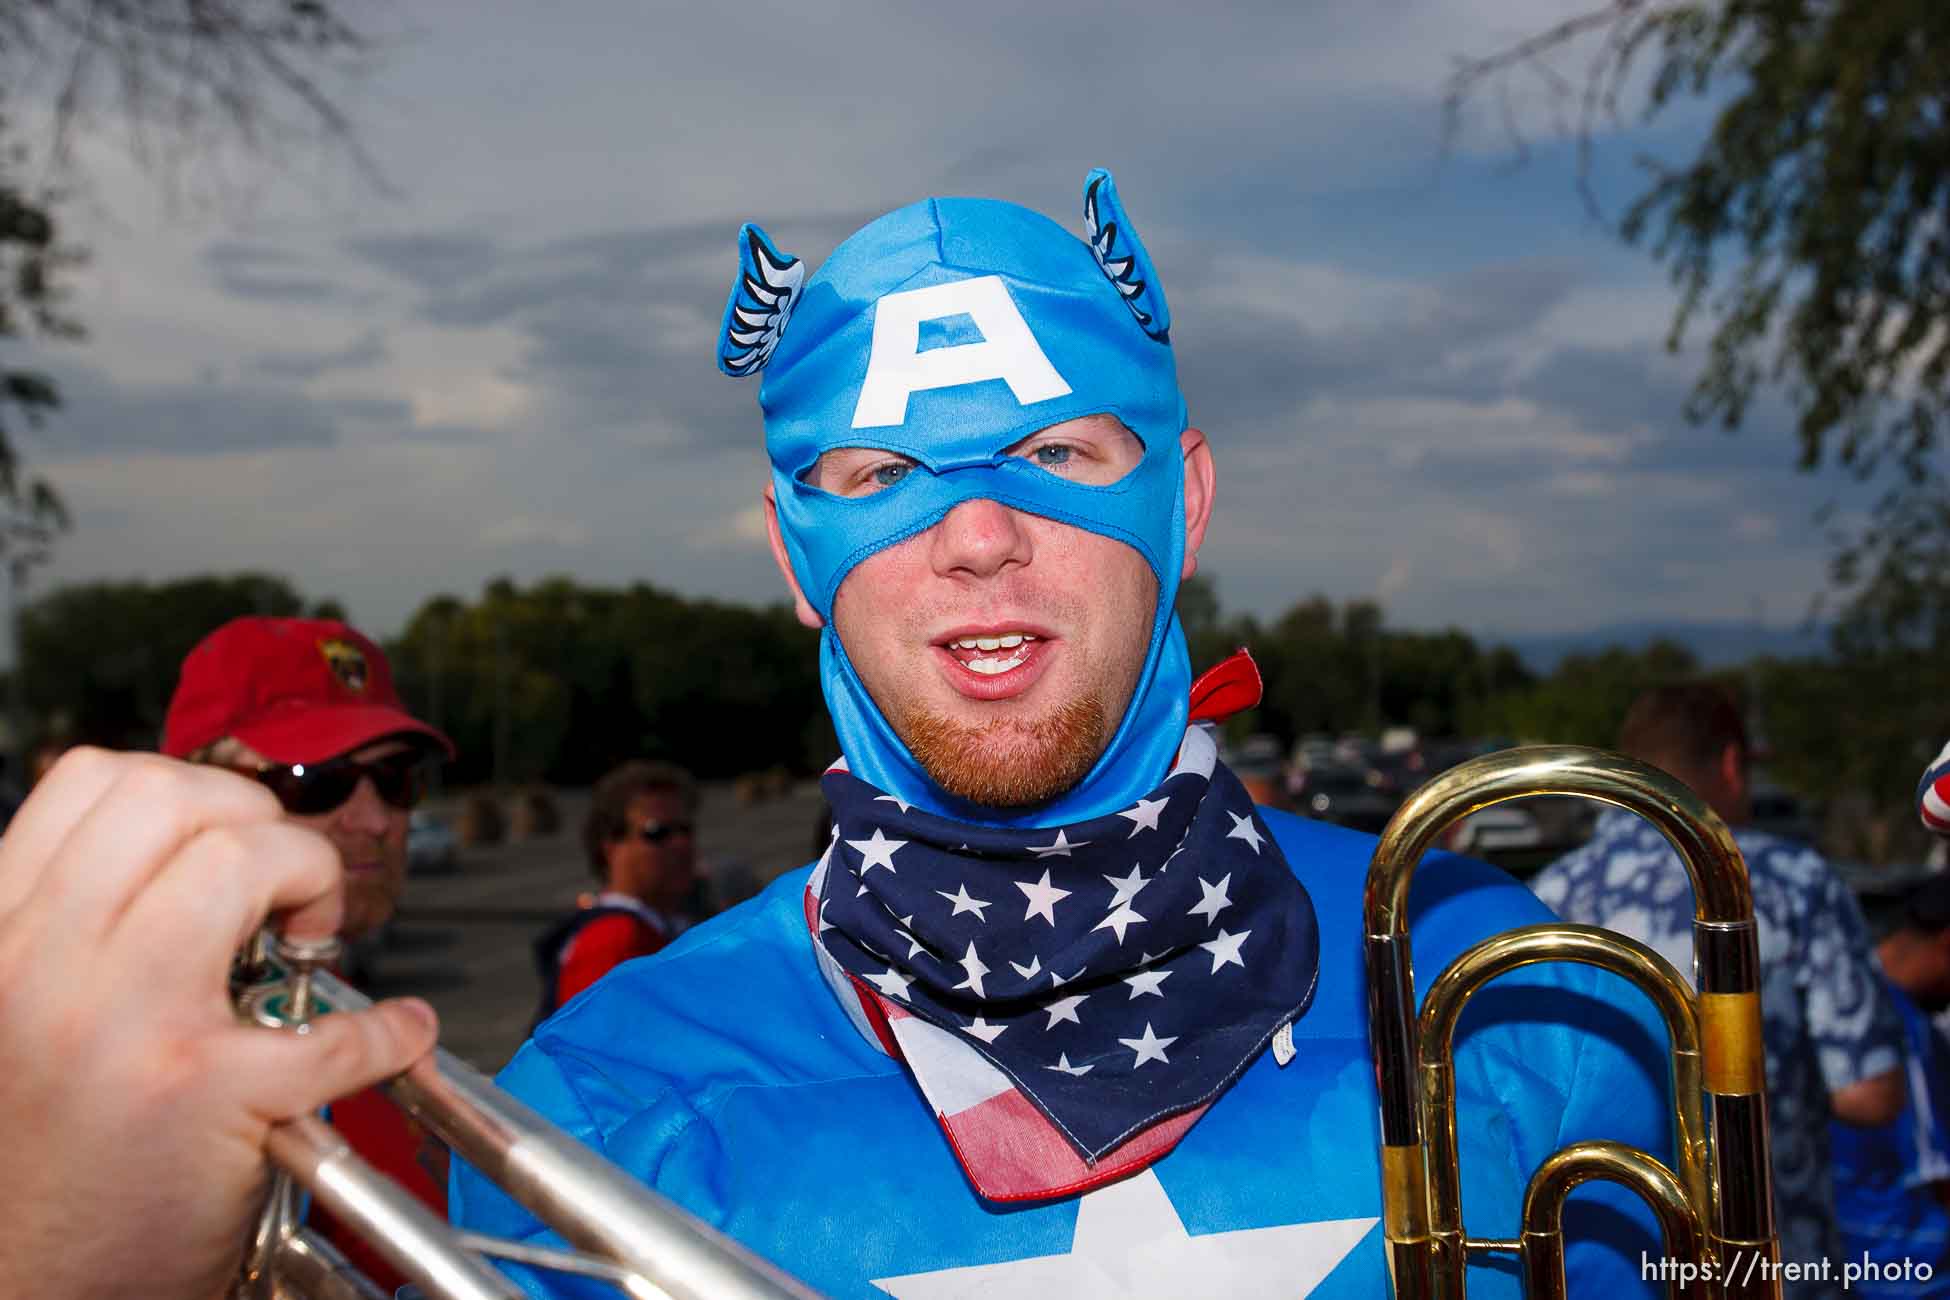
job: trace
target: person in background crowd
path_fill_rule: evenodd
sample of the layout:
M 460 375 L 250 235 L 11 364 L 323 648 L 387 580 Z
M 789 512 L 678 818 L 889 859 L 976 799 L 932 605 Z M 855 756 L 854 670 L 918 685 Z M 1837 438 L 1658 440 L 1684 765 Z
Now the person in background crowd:
M 1903 1111 L 1889 1124 L 1868 1127 L 1834 1124 L 1831 1128 L 1838 1219 L 1847 1259 L 1872 1261 L 1878 1268 L 1851 1287 L 1853 1293 L 1875 1297 L 1950 1297 L 1950 1049 L 1929 1018 L 1950 1007 L 1950 878 L 1938 877 L 1922 883 L 1907 896 L 1899 925 L 1877 945 L 1877 954 L 1904 1029 L 1907 1094 Z M 1927 1264 L 1933 1273 L 1927 1280 L 1916 1277 L 1915 1264 Z
M 1728 694 L 1709 683 L 1653 687 L 1633 701 L 1620 728 L 1617 749 L 1678 777 L 1730 825 L 1749 871 L 1758 923 L 1775 1201 L 1783 1261 L 1840 1260 L 1828 1145 L 1829 1119 L 1859 1126 L 1892 1121 L 1903 1103 L 1902 1027 L 1873 963 L 1866 924 L 1854 898 L 1817 851 L 1749 828 L 1749 747 L 1744 723 Z M 1663 836 L 1645 820 L 1619 809 L 1601 815 L 1592 841 L 1546 867 L 1531 882 L 1532 890 L 1566 920 L 1609 927 L 1646 943 L 1683 972 L 1693 972 L 1693 898 L 1686 870 Z M 1833 1284 L 1788 1279 L 1788 1295 L 1827 1294 Z
M 408 714 L 396 692 L 387 658 L 376 644 L 342 621 L 249 617 L 232 620 L 207 636 L 185 658 L 165 720 L 161 749 L 167 755 L 234 771 L 259 783 L 276 796 L 289 820 L 323 835 L 337 850 L 345 885 L 338 937 L 349 945 L 371 939 L 391 919 L 404 886 L 408 817 L 421 792 L 427 764 L 455 752 L 447 736 Z M 444 1167 L 435 1144 L 374 1088 L 334 1101 L 329 1119 L 359 1154 L 437 1210 L 445 1211 Z M 315 1206 L 311 1212 L 328 1239 L 383 1286 L 396 1288 L 404 1282 L 367 1244 Z
M 596 784 L 583 830 L 583 843 L 589 868 L 600 884 L 600 892 L 571 915 L 550 928 L 535 944 L 535 957 L 543 988 L 536 1024 L 623 962 L 657 952 L 682 928 L 695 886 L 697 789 L 691 774 L 674 764 L 636 760 L 615 767 Z

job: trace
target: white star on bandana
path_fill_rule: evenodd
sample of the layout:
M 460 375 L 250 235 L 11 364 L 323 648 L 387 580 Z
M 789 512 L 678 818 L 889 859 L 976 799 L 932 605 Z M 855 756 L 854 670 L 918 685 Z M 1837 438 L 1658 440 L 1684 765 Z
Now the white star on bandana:
M 906 845 L 907 841 L 889 839 L 876 827 L 868 840 L 846 840 L 847 845 L 861 853 L 864 858 L 859 873 L 863 876 L 875 866 L 885 867 L 890 872 L 896 871 L 892 860 L 895 852 Z
M 1131 819 L 1134 825 L 1129 837 L 1135 837 L 1141 830 L 1158 830 L 1158 819 L 1168 803 L 1168 798 L 1148 799 L 1140 798 L 1134 808 L 1120 812 L 1118 816 Z

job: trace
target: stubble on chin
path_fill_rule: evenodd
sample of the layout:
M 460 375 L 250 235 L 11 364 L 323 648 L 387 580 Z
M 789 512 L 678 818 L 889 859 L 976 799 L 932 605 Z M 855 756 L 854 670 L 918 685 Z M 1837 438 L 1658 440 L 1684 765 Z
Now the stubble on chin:
M 403 870 L 396 872 L 388 868 L 376 873 L 365 873 L 347 878 L 344 919 L 340 936 L 349 941 L 361 939 L 377 930 L 392 918 L 404 886 Z
M 1017 808 L 1046 803 L 1072 788 L 1086 776 L 1109 741 L 1109 714 L 1101 695 L 1093 689 L 1057 706 L 1045 716 L 1030 720 L 999 720 L 970 725 L 916 705 L 893 720 L 896 732 L 935 784 L 948 794 L 984 807 Z

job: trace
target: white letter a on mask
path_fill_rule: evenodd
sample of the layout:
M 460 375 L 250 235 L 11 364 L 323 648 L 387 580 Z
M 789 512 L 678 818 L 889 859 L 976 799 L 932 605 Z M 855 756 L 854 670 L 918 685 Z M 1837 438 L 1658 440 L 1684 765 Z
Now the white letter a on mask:
M 986 276 L 885 295 L 877 302 L 870 359 L 851 425 L 856 429 L 904 424 L 908 398 L 914 392 L 1002 379 L 1020 405 L 1026 405 L 1069 394 L 1071 389 L 1044 354 L 999 277 Z M 971 318 L 983 337 L 977 342 L 919 351 L 921 323 L 964 314 Z

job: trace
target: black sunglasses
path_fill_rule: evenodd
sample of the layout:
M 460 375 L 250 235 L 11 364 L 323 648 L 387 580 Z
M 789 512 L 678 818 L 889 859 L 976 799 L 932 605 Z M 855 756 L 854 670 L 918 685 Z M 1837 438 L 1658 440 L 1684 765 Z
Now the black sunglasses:
M 678 834 L 689 836 L 694 835 L 694 823 L 687 821 L 660 822 L 652 819 L 644 822 L 636 830 L 637 837 L 644 842 L 654 845 L 660 844 L 673 835 Z
M 397 810 L 411 810 L 421 798 L 423 754 L 408 750 L 365 762 L 343 757 L 316 764 L 266 765 L 250 773 L 275 794 L 287 813 L 294 815 L 317 815 L 334 811 L 352 797 L 361 778 L 369 778 L 380 799 Z

